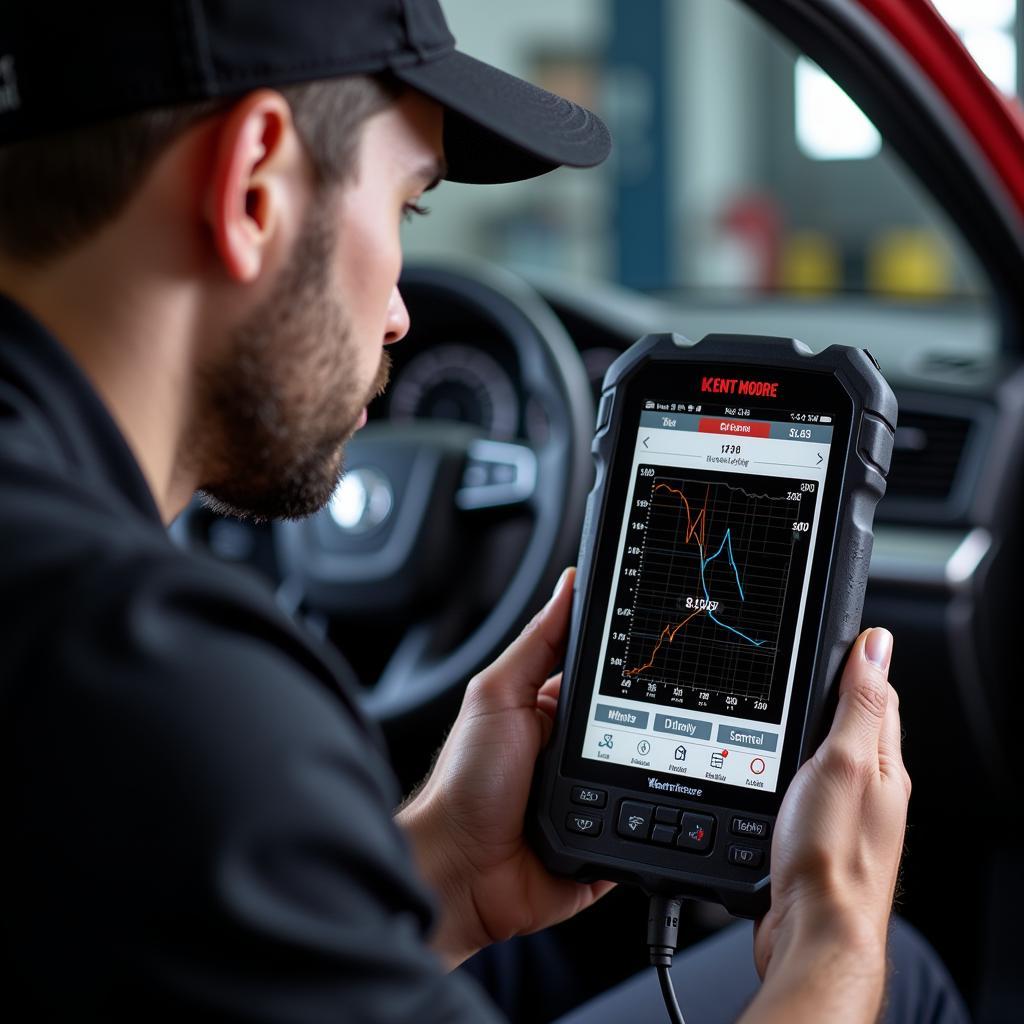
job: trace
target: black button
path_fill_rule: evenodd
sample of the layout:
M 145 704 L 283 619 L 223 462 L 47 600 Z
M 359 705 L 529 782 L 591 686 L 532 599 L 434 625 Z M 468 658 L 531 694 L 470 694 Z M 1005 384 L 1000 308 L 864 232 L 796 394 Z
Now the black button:
M 733 834 L 758 839 L 765 839 L 769 836 L 770 828 L 768 821 L 758 819 L 734 816 L 731 822 L 730 830 Z
M 861 420 L 858 448 L 862 457 L 876 467 L 883 476 L 887 476 L 890 466 L 894 439 L 892 429 L 882 420 L 865 413 Z
M 678 809 L 664 806 L 656 806 L 655 811 L 654 822 L 678 825 L 680 813 Z
M 569 831 L 583 835 L 592 836 L 600 835 L 602 828 L 602 820 L 600 816 L 588 814 L 584 812 L 572 812 L 567 816 L 566 826 Z
M 674 825 L 666 824 L 655 824 L 651 836 L 652 841 L 658 843 L 669 844 L 673 844 L 676 834 L 676 829 Z
M 618 833 L 625 837 L 633 839 L 648 839 L 654 811 L 653 805 L 632 801 L 623 801 L 620 807 L 617 828 Z
M 750 868 L 759 868 L 763 862 L 764 854 L 764 850 L 735 845 L 731 845 L 728 850 L 728 860 L 730 863 Z
M 599 402 L 596 421 L 595 433 L 598 432 L 609 423 L 610 419 L 612 399 L 612 392 L 603 393 Z
M 605 791 L 580 786 L 576 786 L 572 788 L 571 797 L 571 801 L 576 804 L 603 808 L 606 803 L 607 795 Z
M 712 841 L 714 829 L 714 818 L 709 815 L 686 812 L 682 815 L 680 832 L 677 841 L 677 845 L 683 848 L 699 852 L 703 852 L 709 849 Z

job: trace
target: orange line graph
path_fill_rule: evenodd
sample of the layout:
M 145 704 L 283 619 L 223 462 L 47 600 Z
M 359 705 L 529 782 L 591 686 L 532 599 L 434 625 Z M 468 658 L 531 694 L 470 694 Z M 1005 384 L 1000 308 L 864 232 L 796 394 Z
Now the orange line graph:
M 643 665 L 624 671 L 624 676 L 632 676 L 637 675 L 652 667 L 658 651 L 666 639 L 671 643 L 674 639 L 677 632 L 697 615 L 706 609 L 698 609 L 684 620 L 673 627 L 671 624 L 665 626 L 647 662 Z
M 697 542 L 700 548 L 704 549 L 707 529 L 707 506 L 710 490 L 710 484 L 706 493 L 704 506 L 694 518 L 688 499 L 681 490 L 659 482 L 652 490 L 652 494 L 659 490 L 664 490 L 679 496 L 686 508 L 687 527 L 683 542 L 690 542 L 696 532 L 700 530 Z
M 689 543 L 699 531 L 696 542 L 703 557 L 707 527 L 707 508 L 710 492 L 710 484 L 706 492 L 704 505 L 694 517 L 688 500 L 681 490 L 664 483 L 657 483 L 652 491 L 652 495 L 660 489 L 678 495 L 685 507 L 687 523 L 683 542 Z M 667 624 L 663 629 L 648 661 L 644 664 L 624 671 L 623 676 L 635 676 L 652 667 L 657 653 L 666 640 L 671 643 L 678 632 L 696 616 L 707 609 L 698 609 L 676 625 Z

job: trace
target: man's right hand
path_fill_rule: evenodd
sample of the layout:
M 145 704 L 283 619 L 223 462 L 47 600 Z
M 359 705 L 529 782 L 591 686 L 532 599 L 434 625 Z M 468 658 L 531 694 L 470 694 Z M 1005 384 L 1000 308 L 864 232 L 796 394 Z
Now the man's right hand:
M 876 1018 L 884 990 L 886 936 L 902 850 L 911 782 L 902 762 L 898 697 L 887 679 L 893 639 L 886 629 L 866 630 L 853 646 L 841 681 L 838 706 L 831 732 L 813 757 L 801 767 L 784 799 L 777 821 L 772 848 L 772 905 L 755 929 L 754 958 L 764 983 L 743 1020 L 871 1021 Z

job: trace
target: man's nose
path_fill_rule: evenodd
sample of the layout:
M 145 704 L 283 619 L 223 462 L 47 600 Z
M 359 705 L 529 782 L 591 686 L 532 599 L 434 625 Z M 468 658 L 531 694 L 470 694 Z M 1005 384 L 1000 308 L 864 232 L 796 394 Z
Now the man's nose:
M 396 284 L 393 290 L 389 301 L 385 331 L 384 344 L 390 344 L 400 341 L 408 332 L 410 328 L 410 319 L 408 311 Z

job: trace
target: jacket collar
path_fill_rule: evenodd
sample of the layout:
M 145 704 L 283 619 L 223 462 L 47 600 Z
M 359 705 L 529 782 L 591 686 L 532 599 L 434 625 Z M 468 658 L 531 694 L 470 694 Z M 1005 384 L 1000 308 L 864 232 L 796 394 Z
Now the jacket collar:
M 140 467 L 122 433 L 94 388 L 65 347 L 41 324 L 19 305 L 0 293 L 0 420 L 13 414 L 31 420 L 34 451 L 61 470 L 74 474 L 83 482 L 119 496 L 143 516 L 162 526 L 159 510 Z M 0 458 L 4 454 L 0 440 Z

